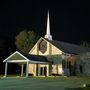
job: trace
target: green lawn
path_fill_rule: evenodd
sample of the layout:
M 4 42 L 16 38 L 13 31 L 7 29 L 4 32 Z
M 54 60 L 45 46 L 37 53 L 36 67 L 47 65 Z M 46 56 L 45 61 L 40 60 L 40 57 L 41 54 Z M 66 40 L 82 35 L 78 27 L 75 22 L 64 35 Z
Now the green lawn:
M 7 78 L 0 78 L 0 90 L 67 90 L 69 88 L 74 88 L 82 87 L 84 83 L 89 84 L 90 84 L 90 77 L 45 77 L 47 78 L 43 77 L 28 78 L 17 78 L 19 77 L 15 78 L 11 78 L 9 77 Z M 82 89 L 85 90 L 90 90 L 90 88 L 88 89 Z M 71 90 L 73 89 L 71 89 L 69 89 Z M 77 89 L 74 89 L 75 90 Z

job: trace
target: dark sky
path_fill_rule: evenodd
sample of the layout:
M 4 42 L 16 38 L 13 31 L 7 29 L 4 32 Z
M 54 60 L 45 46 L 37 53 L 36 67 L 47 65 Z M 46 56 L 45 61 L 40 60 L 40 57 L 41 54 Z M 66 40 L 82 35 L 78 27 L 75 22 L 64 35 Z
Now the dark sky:
M 47 12 L 49 8 L 50 13 L 51 31 L 51 33 L 53 37 L 53 39 L 58 40 L 59 40 L 72 43 L 79 43 L 83 40 L 90 41 L 90 16 L 89 11 L 90 13 L 90 7 L 89 2 L 77 0 L 58 0 L 58 2 L 51 0 L 53 1 L 41 0 L 43 1 L 35 0 L 37 1 L 33 0 L 34 1 L 30 0 L 1 0 L 0 3 L 0 39 L 6 38 L 10 38 L 10 39 L 14 40 L 15 36 L 22 30 L 26 30 L 25 29 L 29 30 L 33 30 L 38 34 L 43 37 L 45 34 L 46 30 L 46 26 Z

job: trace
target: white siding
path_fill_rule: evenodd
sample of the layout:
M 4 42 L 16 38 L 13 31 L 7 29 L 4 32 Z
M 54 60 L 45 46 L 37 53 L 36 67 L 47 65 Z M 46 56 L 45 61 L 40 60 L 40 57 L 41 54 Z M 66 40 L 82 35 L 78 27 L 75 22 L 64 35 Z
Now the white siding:
M 62 51 L 57 48 L 53 45 L 47 41 L 47 50 L 44 54 L 39 51 L 38 48 L 38 43 L 36 43 L 36 44 L 29 53 L 29 54 L 42 55 L 56 55 L 60 54 L 58 55 L 62 54 Z

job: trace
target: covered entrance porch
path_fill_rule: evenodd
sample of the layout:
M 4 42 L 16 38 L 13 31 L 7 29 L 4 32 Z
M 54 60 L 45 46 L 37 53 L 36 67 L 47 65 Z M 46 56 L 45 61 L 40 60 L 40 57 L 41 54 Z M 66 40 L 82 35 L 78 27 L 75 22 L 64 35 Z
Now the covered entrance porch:
M 46 58 L 42 56 L 33 55 L 27 54 L 24 53 L 24 54 L 21 53 L 17 51 L 15 52 L 3 61 L 5 64 L 5 73 L 4 77 L 7 77 L 8 71 L 8 65 L 11 64 L 15 63 L 20 65 L 21 67 L 21 71 L 20 76 L 23 77 L 23 76 L 28 77 L 30 69 L 31 69 L 30 66 L 32 64 L 38 65 L 39 64 L 44 64 L 48 63 Z M 24 67 L 25 65 L 25 69 L 24 71 Z M 39 74 L 39 71 L 38 72 Z M 43 73 L 42 72 L 42 74 L 43 74 Z

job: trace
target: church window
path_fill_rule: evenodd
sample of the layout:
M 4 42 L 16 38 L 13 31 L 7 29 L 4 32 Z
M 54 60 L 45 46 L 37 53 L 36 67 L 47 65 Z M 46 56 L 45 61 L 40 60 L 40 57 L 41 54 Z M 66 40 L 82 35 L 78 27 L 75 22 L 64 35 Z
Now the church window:
M 44 54 L 47 50 L 47 42 L 44 40 L 42 40 L 39 44 L 39 51 L 43 53 Z

